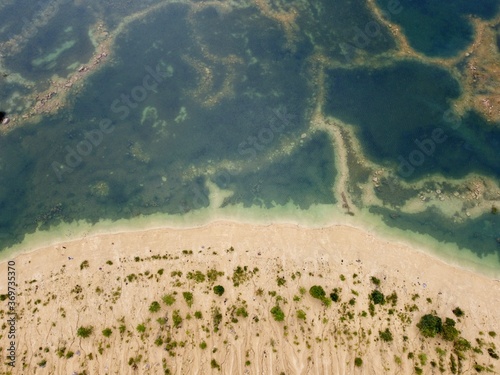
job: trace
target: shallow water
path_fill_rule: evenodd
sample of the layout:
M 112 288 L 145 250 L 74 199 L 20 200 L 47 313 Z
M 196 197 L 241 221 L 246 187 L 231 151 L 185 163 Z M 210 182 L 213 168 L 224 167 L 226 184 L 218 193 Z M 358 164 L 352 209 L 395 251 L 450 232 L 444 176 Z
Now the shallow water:
M 22 126 L 0 137 L 0 249 L 21 242 L 26 234 L 58 227 L 57 237 L 77 222 L 95 223 L 158 220 L 187 222 L 202 211 L 210 221 L 236 211 L 236 218 L 252 217 L 267 222 L 282 219 L 308 224 L 343 222 L 355 223 L 357 218 L 345 215 L 339 190 L 352 195 L 353 210 L 361 214 L 368 207 L 374 221 L 383 221 L 386 228 L 412 231 L 471 251 L 479 257 L 499 255 L 500 216 L 487 213 L 457 224 L 434 207 L 419 213 L 403 213 L 400 208 L 420 191 L 414 186 L 430 176 L 457 180 L 473 172 L 498 183 L 500 176 L 500 126 L 489 123 L 473 110 L 458 118 L 452 115 L 452 101 L 462 95 L 460 83 L 443 67 L 391 57 L 397 46 L 388 29 L 374 16 L 364 0 L 333 4 L 326 0 L 310 4 L 298 1 L 285 4 L 273 3 L 272 11 L 297 10 L 290 24 L 277 22 L 273 12 L 265 14 L 257 6 L 208 7 L 195 11 L 187 4 L 169 4 L 129 24 L 117 37 L 110 63 L 92 75 L 81 90 L 73 92 L 67 105 L 55 115 L 45 115 L 39 123 Z M 20 74 L 16 79 L 2 81 L 1 103 L 15 108 L 14 91 L 22 97 L 34 87 L 47 88 L 53 75 L 64 77 L 89 59 L 93 49 L 87 28 L 100 16 L 112 31 L 123 17 L 149 5 L 101 7 L 93 3 L 84 8 L 61 2 L 50 21 L 20 43 L 20 49 L 6 56 L 5 67 Z M 426 51 L 425 32 L 421 35 L 424 44 L 414 41 L 411 27 L 404 28 L 415 48 L 430 55 L 451 56 L 471 42 L 472 31 L 462 14 L 489 18 L 494 7 L 486 1 L 480 9 L 459 1 L 447 8 L 451 19 L 443 21 L 443 5 L 431 3 L 439 12 L 424 14 L 431 1 L 415 3 L 401 2 L 401 13 L 381 2 L 381 9 L 403 25 L 409 13 L 427 22 L 430 17 L 443 27 L 454 20 L 460 25 L 443 33 L 436 45 Z M 350 188 L 339 186 L 339 146 L 327 127 L 318 129 L 313 116 L 321 83 L 317 79 L 317 64 L 327 58 L 324 115 L 343 122 L 345 131 L 352 131 L 362 150 L 357 156 L 352 142 L 348 144 L 347 178 Z M 382 203 L 365 204 L 363 188 L 376 167 L 393 173 L 374 194 Z M 0 41 L 22 32 L 18 24 L 8 21 L 0 31 Z M 6 13 L 17 13 L 13 6 L 3 6 Z M 355 158 L 367 159 L 366 165 Z M 40 10 L 28 8 L 35 15 Z

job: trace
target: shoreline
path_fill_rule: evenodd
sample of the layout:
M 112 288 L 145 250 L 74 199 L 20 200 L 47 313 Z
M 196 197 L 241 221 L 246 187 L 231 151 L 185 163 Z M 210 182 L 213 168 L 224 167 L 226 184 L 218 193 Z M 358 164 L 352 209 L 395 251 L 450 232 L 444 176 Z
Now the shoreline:
M 190 220 L 184 216 L 179 216 L 179 223 L 170 222 L 166 224 L 148 224 L 148 216 L 134 220 L 123 220 L 125 224 L 119 225 L 115 222 L 100 223 L 87 227 L 65 239 L 55 236 L 53 231 L 37 232 L 28 240 L 0 252 L 0 267 L 10 260 L 46 250 L 54 247 L 59 248 L 65 245 L 78 243 L 109 236 L 120 237 L 132 235 L 143 236 L 149 233 L 166 232 L 187 232 L 206 231 L 214 228 L 225 227 L 247 227 L 252 229 L 259 229 L 272 228 L 279 231 L 292 228 L 306 232 L 334 232 L 338 230 L 349 230 L 356 231 L 358 235 L 371 237 L 374 241 L 386 243 L 389 247 L 404 248 L 420 257 L 426 257 L 440 263 L 444 266 L 452 268 L 460 272 L 466 272 L 484 277 L 488 279 L 500 282 L 500 268 L 485 268 L 484 263 L 472 262 L 464 257 L 452 258 L 444 254 L 438 254 L 432 247 L 423 245 L 420 234 L 411 231 L 411 236 L 402 236 L 409 231 L 393 230 L 381 227 L 390 230 L 385 232 L 377 231 L 379 224 L 371 223 L 372 227 L 368 227 L 367 223 L 353 223 L 349 220 L 316 225 L 306 224 L 300 221 L 284 220 L 257 221 L 236 219 L 229 216 L 220 218 L 205 220 L 201 217 L 195 219 L 195 224 L 185 225 Z M 31 242 L 42 242 L 38 245 L 31 247 Z M 76 228 L 80 227 L 80 223 L 76 223 Z M 134 224 L 140 224 L 134 228 Z M 45 238 L 40 240 L 39 236 Z

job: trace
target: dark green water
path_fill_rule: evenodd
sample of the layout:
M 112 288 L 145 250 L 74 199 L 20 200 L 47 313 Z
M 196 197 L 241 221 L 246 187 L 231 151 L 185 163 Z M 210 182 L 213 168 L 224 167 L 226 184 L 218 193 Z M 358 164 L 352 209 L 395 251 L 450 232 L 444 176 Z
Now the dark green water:
M 390 67 L 372 70 L 360 69 L 338 69 L 329 71 L 329 87 L 326 111 L 348 123 L 355 125 L 365 152 L 375 160 L 397 170 L 399 177 L 412 181 L 431 173 L 441 173 L 445 176 L 455 178 L 462 177 L 471 172 L 481 172 L 496 177 L 500 177 L 500 128 L 489 124 L 476 113 L 471 112 L 462 118 L 456 118 L 450 114 L 449 100 L 459 97 L 460 90 L 457 82 L 445 70 L 413 62 L 401 62 Z
M 27 31 L 34 34 L 32 38 L 21 38 L 23 48 L 20 52 L 6 60 L 6 66 L 17 71 L 25 78 L 39 82 L 50 79 L 55 74 L 64 77 L 77 70 L 78 66 L 68 69 L 70 65 L 87 61 L 93 53 L 93 46 L 88 35 L 88 27 L 96 21 L 85 7 L 76 7 L 66 1 L 62 1 L 58 12 L 44 25 L 38 27 L 23 15 L 21 22 Z M 23 29 L 18 30 L 18 25 L 12 28 L 22 35 Z M 54 59 L 46 58 L 52 54 L 58 56 Z M 38 12 L 33 12 L 36 21 Z M 16 14 L 21 13 L 17 10 Z
M 392 21 L 401 25 L 412 47 L 425 54 L 431 56 L 450 57 L 467 48 L 473 38 L 473 29 L 468 17 L 475 16 L 484 19 L 490 19 L 498 12 L 499 4 L 498 0 L 482 0 L 478 1 L 462 0 L 443 1 L 439 0 L 377 0 L 377 4 L 381 7 L 387 6 L 392 3 L 398 3 L 399 6 L 393 5 L 393 11 L 386 12 L 386 16 Z
M 448 178 L 459 178 L 475 172 L 500 181 L 500 127 L 488 123 L 474 111 L 459 119 L 450 115 L 450 102 L 460 96 L 459 83 L 444 69 L 411 61 L 401 61 L 379 68 L 349 66 L 360 57 L 388 55 L 396 46 L 390 32 L 379 23 L 362 0 L 334 2 L 324 0 L 299 7 L 294 45 L 290 47 L 282 27 L 252 6 L 225 12 L 212 6 L 191 14 L 187 5 L 172 4 L 133 24 L 118 37 L 111 63 L 94 74 L 65 110 L 0 137 L 0 245 L 2 249 L 21 241 L 27 233 L 82 219 L 89 223 L 160 213 L 179 215 L 210 206 L 209 181 L 229 193 L 222 206 L 273 207 L 294 204 L 297 216 L 318 204 L 331 205 L 334 211 L 340 202 L 333 189 L 337 173 L 333 141 L 327 133 L 309 129 L 310 116 L 315 106 L 316 82 L 311 80 L 312 55 L 319 52 L 345 67 L 327 70 L 327 114 L 352 125 L 367 158 L 394 172 L 390 179 L 383 179 L 376 193 L 386 206 L 370 206 L 371 212 L 381 216 L 388 226 L 412 230 L 474 251 L 480 256 L 500 252 L 496 238 L 500 237 L 499 215 L 487 214 L 457 225 L 433 208 L 419 214 L 400 213 L 397 209 L 419 192 L 410 185 L 433 173 Z M 5 56 L 5 65 L 43 88 L 52 74 L 67 75 L 69 65 L 87 61 L 92 49 L 86 28 L 101 16 L 110 30 L 125 16 L 148 4 L 129 5 L 92 3 L 83 8 L 61 1 L 56 15 L 24 43 L 17 54 Z M 477 3 L 455 1 L 445 9 L 444 3 L 424 1 L 381 3 L 382 11 L 403 25 L 412 45 L 429 55 L 450 56 L 469 45 L 472 31 L 464 15 L 473 14 L 488 19 L 498 6 L 487 1 Z M 2 42 L 22 32 L 22 16 L 16 8 L 8 4 L 1 9 L 0 18 L 5 26 L 0 32 Z M 353 154 L 347 156 L 352 186 L 371 178 L 372 170 L 358 164 Z M 0 100 L 7 101 L 14 91 L 25 95 L 27 88 L 0 80 Z M 40 10 L 25 2 L 26 18 L 34 17 Z M 353 200 L 361 209 L 363 189 L 356 187 Z M 417 35 L 409 22 L 419 17 L 422 33 Z M 55 59 L 42 60 L 66 45 Z M 438 35 L 430 44 L 429 35 Z
M 208 177 L 219 184 L 224 177 L 224 168 L 206 175 L 204 167 L 227 161 L 240 163 L 242 172 L 231 176 L 230 184 L 236 192 L 234 203 L 257 204 L 284 204 L 291 201 L 304 209 L 315 203 L 334 202 L 331 190 L 334 181 L 333 150 L 325 135 L 318 134 L 289 156 L 276 160 L 269 159 L 269 152 L 286 146 L 284 139 L 300 140 L 300 134 L 307 129 L 307 98 L 312 94 L 305 78 L 300 74 L 306 56 L 288 54 L 276 40 L 284 36 L 254 10 L 238 11 L 210 25 L 217 13 L 201 12 L 200 28 L 210 28 L 215 35 L 231 31 L 235 35 L 233 43 L 224 43 L 218 51 L 215 45 L 209 47 L 219 56 L 235 55 L 241 59 L 234 66 L 233 93 L 209 108 L 191 94 L 198 88 L 200 76 L 184 56 L 210 65 L 213 72 L 213 91 L 217 92 L 223 86 L 229 67 L 219 63 L 209 64 L 193 39 L 185 5 L 172 5 L 149 19 L 147 23 L 138 23 L 119 38 L 114 64 L 98 72 L 74 101 L 72 108 L 56 116 L 45 118 L 41 123 L 14 131 L 0 139 L 2 167 L 0 196 L 2 247 L 21 240 L 25 234 L 59 223 L 82 219 L 94 223 L 103 218 L 115 219 L 159 212 L 178 214 L 208 206 L 209 202 L 205 181 Z M 142 122 L 143 110 L 154 106 L 157 116 Z M 261 190 L 250 190 L 247 185 L 264 180 Z M 184 121 L 178 119 L 184 108 L 187 116 Z M 202 171 L 194 175 L 189 172 L 192 167 Z M 259 61 L 250 63 L 254 56 Z

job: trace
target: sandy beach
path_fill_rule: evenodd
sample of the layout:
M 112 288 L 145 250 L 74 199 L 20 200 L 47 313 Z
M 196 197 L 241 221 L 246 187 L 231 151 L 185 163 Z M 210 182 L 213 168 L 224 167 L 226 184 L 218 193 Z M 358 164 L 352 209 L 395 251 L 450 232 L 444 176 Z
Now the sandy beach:
M 183 229 L 159 229 L 99 235 L 54 245 L 14 257 L 16 282 L 15 367 L 8 366 L 9 297 L 1 302 L 2 333 L 0 374 L 10 374 L 372 374 L 453 373 L 453 360 L 458 373 L 473 373 L 488 369 L 497 374 L 500 365 L 495 355 L 500 347 L 500 282 L 477 273 L 455 267 L 404 244 L 390 242 L 364 230 L 346 226 L 334 226 L 318 229 L 280 224 L 264 226 L 226 222 L 215 222 L 199 228 Z M 456 320 L 456 327 L 471 346 L 460 355 L 456 351 L 456 343 L 422 336 L 417 327 L 420 317 L 431 313 Z M 330 306 L 312 297 L 308 291 L 314 285 L 320 285 L 332 299 Z M 369 295 L 375 290 L 398 298 L 370 307 Z M 9 263 L 6 259 L 0 263 L 0 274 L 6 281 Z M 284 321 L 276 321 L 272 310 L 277 305 L 284 314 Z M 213 292 L 214 285 L 223 285 L 224 293 L 220 296 Z M 0 295 L 7 294 L 7 283 L 1 282 Z M 390 330 L 391 340 L 383 340 L 381 332 Z M 466 314 L 458 318 L 452 311 L 458 307 Z

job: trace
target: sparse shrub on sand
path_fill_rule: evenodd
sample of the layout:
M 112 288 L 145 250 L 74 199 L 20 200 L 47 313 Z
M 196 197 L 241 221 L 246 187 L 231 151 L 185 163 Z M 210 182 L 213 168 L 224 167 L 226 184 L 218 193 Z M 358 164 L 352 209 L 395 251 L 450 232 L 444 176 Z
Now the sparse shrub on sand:
M 223 286 L 219 285 L 215 285 L 217 286 L 214 286 L 213 290 L 216 295 L 221 296 L 222 296 L 225 290 Z
M 303 310 L 299 309 L 301 310 L 297 310 L 296 314 L 298 319 L 305 320 L 306 320 L 306 314 Z
M 174 310 L 172 314 L 173 323 L 175 328 L 179 328 L 182 324 L 183 319 L 182 318 L 179 310 Z
M 93 332 L 93 327 L 91 326 L 86 326 L 88 327 L 81 326 L 83 327 L 78 328 L 77 332 L 77 336 L 84 338 L 88 338 Z
M 377 290 L 373 290 L 371 294 L 370 295 L 370 299 L 375 305 L 378 304 L 382 305 L 385 304 L 385 299 L 384 294 Z
M 438 334 L 442 332 L 443 327 L 441 318 L 435 315 L 427 314 L 422 317 L 417 325 L 419 329 L 421 334 L 425 337 L 434 337 Z
M 162 297 L 162 301 L 168 306 L 170 306 L 174 304 L 176 300 L 176 299 L 173 294 L 167 294 Z
M 358 357 L 356 357 L 354 363 L 356 367 L 361 367 L 363 363 L 363 362 L 362 358 Z
M 379 337 L 385 342 L 389 342 L 393 341 L 393 336 L 388 327 L 383 331 L 379 331 Z
M 155 301 L 153 301 L 149 307 L 149 311 L 153 313 L 154 313 L 158 312 L 161 308 L 159 302 Z
M 146 326 L 145 325 L 141 323 L 142 324 L 139 324 L 136 328 L 138 332 L 143 333 L 145 332 L 146 328 Z
M 281 309 L 278 305 L 276 305 L 270 311 L 276 321 L 280 322 L 284 320 L 285 316 L 284 312 Z
M 309 291 L 310 295 L 314 298 L 322 300 L 326 295 L 326 293 L 322 287 L 318 285 L 315 285 L 311 287 Z
M 102 332 L 105 337 L 110 337 L 112 333 L 112 330 L 109 328 L 107 328 L 102 331 Z
M 460 318 L 461 317 L 464 315 L 464 311 L 459 307 L 456 307 L 456 308 L 452 310 L 452 311 L 456 317 Z
M 194 300 L 193 295 L 191 292 L 183 292 L 183 296 L 186 303 L 187 303 L 188 307 L 191 307 L 193 303 Z

